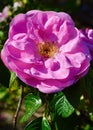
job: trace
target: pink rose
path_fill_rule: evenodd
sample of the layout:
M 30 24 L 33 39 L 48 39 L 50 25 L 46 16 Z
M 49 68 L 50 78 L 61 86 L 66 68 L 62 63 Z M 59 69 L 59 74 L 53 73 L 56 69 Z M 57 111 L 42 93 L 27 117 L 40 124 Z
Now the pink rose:
M 83 30 L 79 30 L 81 31 L 81 35 L 80 35 L 82 39 L 83 40 L 85 45 L 89 48 L 91 55 L 93 61 L 93 29 L 86 28 L 85 30 L 81 29 Z
M 83 44 L 83 40 L 81 39 L 80 38 L 80 31 L 74 26 L 74 22 L 73 21 L 69 15 L 63 12 L 43 11 L 35 10 L 31 10 L 33 11 L 30 11 L 25 14 L 20 14 L 15 17 L 10 24 L 9 37 L 4 46 L 2 50 L 1 55 L 3 61 L 8 68 L 17 74 L 17 75 L 22 81 L 31 86 L 39 89 L 41 92 L 46 93 L 51 93 L 55 92 L 60 91 L 69 86 L 70 86 L 77 81 L 83 76 L 87 73 L 90 65 L 90 60 L 91 60 L 89 51 L 87 47 Z

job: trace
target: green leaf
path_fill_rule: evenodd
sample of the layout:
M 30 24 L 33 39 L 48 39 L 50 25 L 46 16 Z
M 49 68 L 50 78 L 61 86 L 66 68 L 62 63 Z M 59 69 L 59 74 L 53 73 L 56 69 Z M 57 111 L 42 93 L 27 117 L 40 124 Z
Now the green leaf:
M 15 73 L 11 72 L 9 85 L 11 87 L 12 86 L 14 82 L 17 77 Z
M 17 75 L 15 73 L 11 72 L 10 73 L 10 78 L 9 85 L 9 89 L 12 93 L 13 92 L 19 89 L 19 83 L 17 77 Z
M 25 108 L 26 108 L 26 112 L 23 117 L 22 116 L 21 122 L 26 122 L 24 121 L 29 120 L 27 119 L 31 117 L 33 113 L 35 113 L 42 104 L 42 102 L 41 98 L 36 95 L 34 95 L 31 93 L 27 95 L 24 100 Z
M 38 117 L 40 118 L 37 118 L 29 123 L 27 125 L 24 130 L 41 130 L 41 127 L 42 117 Z
M 50 124 L 49 123 L 46 117 L 43 117 L 42 120 L 42 130 L 51 130 Z
M 60 92 L 60 93 L 54 95 L 54 97 L 52 101 L 52 108 L 53 106 L 52 110 L 53 108 L 57 114 L 60 115 L 65 118 L 70 116 L 74 111 L 74 108 L 73 107 L 69 102 L 64 94 L 65 93 Z

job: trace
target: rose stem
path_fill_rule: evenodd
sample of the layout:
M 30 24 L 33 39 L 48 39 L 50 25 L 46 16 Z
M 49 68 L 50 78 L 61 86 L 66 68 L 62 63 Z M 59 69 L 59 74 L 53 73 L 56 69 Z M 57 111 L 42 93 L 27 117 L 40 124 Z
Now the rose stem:
M 13 130 L 16 130 L 17 120 L 19 112 L 21 107 L 23 96 L 23 87 L 24 86 L 20 85 L 20 96 L 17 107 L 16 111 L 13 118 Z

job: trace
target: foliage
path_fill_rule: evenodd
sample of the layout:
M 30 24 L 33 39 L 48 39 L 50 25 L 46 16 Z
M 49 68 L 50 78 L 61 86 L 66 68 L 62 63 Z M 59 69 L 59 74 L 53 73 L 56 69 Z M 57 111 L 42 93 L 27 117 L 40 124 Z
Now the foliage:
M 23 97 L 23 101 L 22 106 L 19 113 L 23 112 L 20 114 L 21 118 L 21 126 L 23 121 L 24 126 L 22 126 L 22 129 L 27 130 L 40 130 L 38 129 L 45 130 L 92 130 L 93 128 L 93 67 L 92 63 L 89 71 L 87 75 L 83 78 L 79 80 L 77 84 L 75 84 L 69 88 L 66 89 L 61 92 L 53 94 L 48 94 L 50 95 L 40 93 L 37 89 L 34 89 L 26 85 L 18 79 L 16 75 L 8 70 L 0 60 L 0 113 L 1 111 L 0 117 L 0 121 L 1 121 L 3 117 L 5 122 L 5 116 L 4 118 L 3 112 L 10 112 L 13 116 L 16 110 L 17 104 L 21 93 L 19 85 L 24 87 Z M 1 13 L 5 6 L 10 6 L 9 12 L 8 16 L 4 21 L 0 22 L 0 52 L 8 36 L 8 31 L 11 20 L 16 14 L 20 13 L 24 13 L 28 11 L 28 10 L 37 9 L 47 10 L 64 11 L 68 12 L 73 18 L 74 19 L 77 26 L 81 28 L 86 27 L 93 27 L 93 2 L 92 0 L 88 1 L 76 0 L 56 0 L 58 1 L 52 0 L 39 0 L 41 1 L 35 0 L 8 0 L 4 1 L 1 1 L 0 7 L 0 11 Z M 19 6 L 18 7 L 14 7 L 14 2 L 20 2 Z M 34 117 L 35 113 L 39 111 L 40 109 L 42 110 L 39 115 Z M 2 128 L 5 127 L 5 123 L 3 127 L 0 122 L 0 129 L 4 129 Z M 18 130 L 20 130 L 20 120 L 18 123 Z M 8 123 L 12 124 L 12 120 Z M 25 108 L 25 113 L 24 111 Z
M 26 112 L 24 116 L 22 117 L 21 122 L 27 121 L 26 120 L 30 117 L 31 117 L 33 113 L 35 113 L 42 104 L 42 100 L 38 97 L 40 96 L 33 95 L 32 93 L 28 93 L 30 94 L 25 97 L 25 102 Z
M 66 96 L 61 92 L 59 93 L 54 95 L 52 102 L 52 110 L 53 110 L 59 115 L 60 115 L 65 118 L 70 116 L 74 111 L 74 109 L 72 105 L 70 104 L 66 98 Z

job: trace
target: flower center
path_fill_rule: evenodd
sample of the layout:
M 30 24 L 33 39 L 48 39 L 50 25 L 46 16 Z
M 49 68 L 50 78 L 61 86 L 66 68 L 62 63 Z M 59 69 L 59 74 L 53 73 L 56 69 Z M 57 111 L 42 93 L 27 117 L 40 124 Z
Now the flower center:
M 39 54 L 45 58 L 48 58 L 53 57 L 56 52 L 58 52 L 58 47 L 54 42 L 52 43 L 46 42 L 44 43 L 40 43 L 38 47 L 39 51 Z

